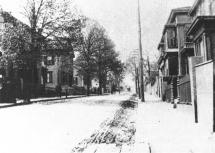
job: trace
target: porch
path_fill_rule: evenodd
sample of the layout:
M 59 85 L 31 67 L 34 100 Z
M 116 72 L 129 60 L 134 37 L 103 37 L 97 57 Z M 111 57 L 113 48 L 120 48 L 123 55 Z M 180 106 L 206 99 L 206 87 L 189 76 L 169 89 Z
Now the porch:
M 163 98 L 161 98 L 165 101 L 173 103 L 175 101 L 173 100 L 177 98 L 177 76 L 166 76 L 164 77 L 163 78 Z

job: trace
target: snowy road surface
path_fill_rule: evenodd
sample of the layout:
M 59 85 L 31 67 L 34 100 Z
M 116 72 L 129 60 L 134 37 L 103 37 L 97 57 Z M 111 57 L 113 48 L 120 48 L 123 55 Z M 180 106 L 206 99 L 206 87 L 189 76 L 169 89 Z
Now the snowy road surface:
M 0 109 L 0 153 L 67 153 L 71 153 L 73 148 L 80 142 L 85 139 L 89 137 L 94 133 L 96 129 L 99 129 L 100 124 L 106 120 L 110 120 L 114 118 L 115 112 L 121 108 L 120 101 L 129 99 L 130 95 L 128 93 L 123 95 L 89 97 L 69 100 L 65 101 L 65 100 L 60 103 L 35 104 L 4 109 Z
M 132 96 L 129 94 L 113 95 L 88 97 L 75 99 L 54 101 L 43 103 L 19 106 L 0 109 L 0 153 L 206 153 L 214 153 L 215 149 L 215 135 L 207 132 L 204 127 L 194 123 L 192 106 L 186 105 L 179 105 L 174 110 L 172 104 L 163 102 L 155 97 L 146 94 L 146 103 L 137 103 L 132 103 L 132 101 L 127 101 Z

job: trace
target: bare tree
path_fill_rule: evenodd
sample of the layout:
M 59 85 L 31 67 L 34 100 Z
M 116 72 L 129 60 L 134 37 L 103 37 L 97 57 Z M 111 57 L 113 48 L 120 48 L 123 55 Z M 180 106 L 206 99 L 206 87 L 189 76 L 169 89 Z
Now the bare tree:
M 91 80 L 95 75 L 96 68 L 94 55 L 95 53 L 95 47 L 97 42 L 96 42 L 94 28 L 91 28 L 90 27 L 89 32 L 87 32 L 83 35 L 82 40 L 81 46 L 79 51 L 79 55 L 76 61 L 75 62 L 76 66 L 80 68 L 79 69 L 78 73 L 84 77 L 84 81 L 87 87 L 87 94 L 88 96 L 90 92 Z
M 78 64 L 81 68 L 80 72 L 84 75 L 88 90 L 89 92 L 89 89 L 92 77 L 98 77 L 99 83 L 99 89 L 100 95 L 102 92 L 102 88 L 106 89 L 107 79 L 107 74 L 112 71 L 114 75 L 117 75 L 122 72 L 123 67 L 122 63 L 118 60 L 118 55 L 115 50 L 115 46 L 111 39 L 109 39 L 104 28 L 97 23 L 96 23 L 89 25 L 89 31 L 87 31 L 87 34 L 83 38 L 82 48 L 80 52 L 80 56 L 78 57 L 77 62 Z
M 74 18 L 74 14 L 71 10 L 71 1 L 67 0 L 27 0 L 26 6 L 24 8 L 24 14 L 28 20 L 30 27 L 30 56 L 27 63 L 29 71 L 26 72 L 26 84 L 30 91 L 40 84 L 38 84 L 39 76 L 36 75 L 40 74 L 37 72 L 40 71 L 41 64 L 40 60 L 42 59 L 41 57 L 41 53 L 45 46 L 44 43 L 47 42 L 46 40 L 51 38 L 51 40 L 60 28 Z M 30 101 L 30 94 L 27 99 L 27 101 Z M 31 93 L 36 93 L 36 91 L 32 91 Z M 36 88 L 40 88 L 40 85 L 39 87 Z

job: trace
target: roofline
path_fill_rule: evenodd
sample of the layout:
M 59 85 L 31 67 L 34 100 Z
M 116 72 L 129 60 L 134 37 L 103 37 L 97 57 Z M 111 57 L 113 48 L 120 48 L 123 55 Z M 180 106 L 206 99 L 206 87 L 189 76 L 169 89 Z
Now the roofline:
M 202 1 L 200 0 L 196 0 L 191 8 L 189 12 L 190 15 L 192 15 L 192 14 L 196 9 L 197 5 Z
M 177 15 L 175 14 L 186 13 L 188 14 L 190 9 L 192 8 L 189 6 L 188 7 L 184 7 L 172 9 L 170 13 L 169 17 L 166 24 L 165 24 L 162 32 L 162 36 L 163 38 L 163 36 L 165 32 L 168 27 L 174 27 L 177 25 L 173 24 L 169 24 L 170 22 L 168 21 L 170 21 Z M 161 40 L 158 45 L 157 49 L 159 49 L 162 44 L 162 39 Z
M 158 45 L 157 49 L 159 50 L 161 46 L 162 46 L 166 45 L 161 41 Z
M 0 6 L 0 17 L 1 15 L 4 19 L 4 15 L 2 14 L 6 14 L 9 15 L 12 19 L 13 17 L 14 22 L 5 22 L 8 23 L 17 24 L 21 24 L 23 26 L 27 26 L 25 27 L 30 29 L 30 26 L 17 18 L 13 15 L 11 14 L 13 13 L 3 10 Z
M 209 21 L 210 20 L 214 20 L 215 22 L 215 16 L 198 16 L 198 18 L 197 16 L 195 20 L 194 20 L 186 33 L 188 36 L 190 35 L 193 29 L 196 25 L 196 24 L 200 24 L 198 23 L 206 20 Z
M 163 36 L 167 28 L 172 28 L 176 27 L 176 24 L 166 24 L 164 27 L 162 34 Z
M 186 13 L 188 14 L 191 7 L 180 7 L 182 8 L 178 8 L 172 9 L 166 24 L 165 25 L 164 30 L 163 28 L 163 33 L 161 34 L 164 34 L 166 29 L 166 28 L 175 26 L 175 24 L 171 24 L 170 21 L 177 15 L 175 14 Z
M 167 23 L 168 25 L 171 20 L 172 22 L 172 19 L 177 15 L 175 14 L 186 13 L 188 14 L 191 8 L 189 5 L 188 7 L 184 7 L 172 9 L 170 13 L 170 15 L 167 21 Z
M 158 66 L 160 65 L 163 59 L 163 56 L 160 56 L 157 62 Z

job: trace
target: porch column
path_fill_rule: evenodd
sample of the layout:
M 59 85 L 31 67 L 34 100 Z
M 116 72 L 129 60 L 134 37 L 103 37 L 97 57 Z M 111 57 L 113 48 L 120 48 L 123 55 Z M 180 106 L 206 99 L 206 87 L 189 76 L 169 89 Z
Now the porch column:
M 171 81 L 171 103 L 174 103 L 174 94 L 173 81 L 174 80 L 172 76 Z
M 179 104 L 180 102 L 180 78 L 181 77 L 177 76 L 177 100 Z
M 161 82 L 160 89 L 161 93 L 160 91 L 161 95 L 161 99 L 163 100 L 163 96 L 164 94 L 163 90 L 164 86 L 163 88 L 164 85 L 163 80 L 163 76 L 161 76 Z

